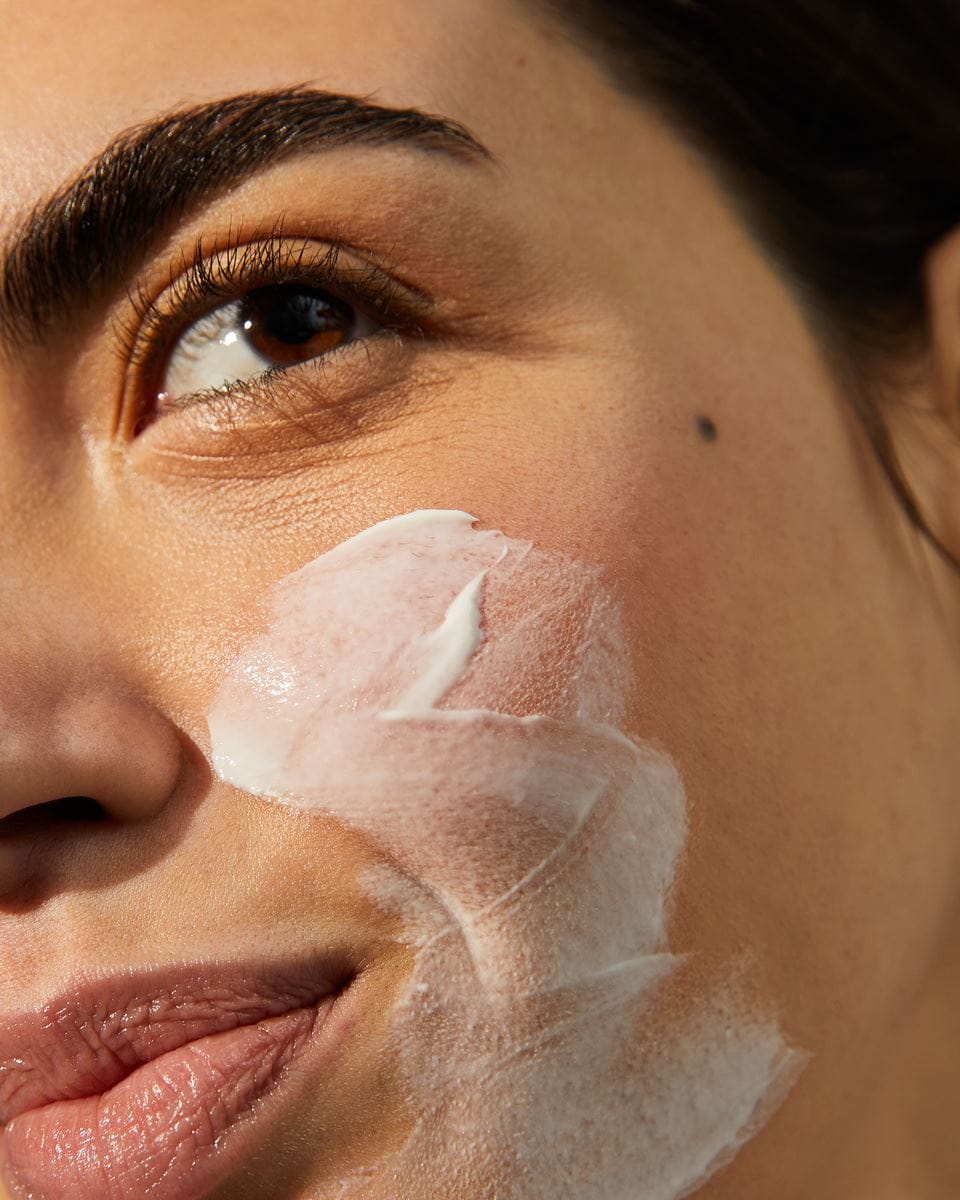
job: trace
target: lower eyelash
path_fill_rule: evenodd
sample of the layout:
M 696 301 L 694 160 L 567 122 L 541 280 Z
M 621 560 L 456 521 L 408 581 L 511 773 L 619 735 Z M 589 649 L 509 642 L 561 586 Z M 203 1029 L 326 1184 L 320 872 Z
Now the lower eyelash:
M 163 408 L 169 412 L 182 412 L 211 406 L 234 422 L 242 409 L 268 406 L 271 410 L 276 406 L 270 401 L 277 396 L 277 390 L 281 384 L 291 389 L 310 387 L 314 375 L 322 377 L 331 366 L 333 360 L 364 352 L 369 363 L 371 353 L 369 343 L 390 340 L 397 346 L 406 340 L 394 330 L 383 329 L 378 333 L 347 342 L 318 356 L 295 365 L 266 367 L 262 372 L 217 388 L 211 388 L 177 397 L 164 397 Z M 339 401 L 322 407 L 332 409 L 338 406 Z M 139 427 L 138 432 L 152 422 L 146 421 Z

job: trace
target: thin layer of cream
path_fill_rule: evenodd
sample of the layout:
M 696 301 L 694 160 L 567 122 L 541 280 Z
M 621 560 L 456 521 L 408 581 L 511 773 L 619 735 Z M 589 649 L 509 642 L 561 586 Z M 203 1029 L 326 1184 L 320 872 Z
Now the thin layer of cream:
M 694 1190 L 750 1137 L 787 1090 L 804 1057 L 787 1047 L 773 1019 L 748 1014 L 732 977 L 678 1014 L 661 1003 L 665 987 L 682 962 L 666 945 L 666 902 L 686 834 L 684 787 L 670 758 L 623 731 L 629 657 L 617 609 L 592 567 L 476 525 L 466 512 L 424 510 L 381 522 L 331 550 L 280 583 L 271 597 L 265 632 L 250 643 L 224 681 L 209 714 L 214 766 L 221 778 L 247 791 L 302 808 L 322 810 L 370 836 L 384 850 L 384 861 L 365 881 L 378 903 L 400 917 L 416 966 L 394 1013 L 393 1036 L 415 1120 L 405 1147 L 323 1194 L 372 1200 L 497 1196 L 501 1200 L 673 1200 Z

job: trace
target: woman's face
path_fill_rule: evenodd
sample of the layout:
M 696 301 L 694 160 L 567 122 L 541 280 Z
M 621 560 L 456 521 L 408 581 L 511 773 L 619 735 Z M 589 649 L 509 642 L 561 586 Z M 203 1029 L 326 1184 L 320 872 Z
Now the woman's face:
M 44 3 L 3 5 L 0 210 L 7 249 L 0 415 L 1 644 L 0 655 L 0 1010 L 13 1023 L 133 969 L 145 1013 L 172 969 L 296 975 L 295 964 L 321 959 L 353 995 L 334 1046 L 298 1056 L 274 1089 L 227 1072 L 224 1128 L 240 1147 L 202 1177 L 182 1163 L 178 1196 L 327 1198 L 366 1168 L 366 1196 L 394 1196 L 384 1167 L 410 1144 L 431 1079 L 410 1080 L 395 1046 L 396 1014 L 417 964 L 402 905 L 386 904 L 369 881 L 395 857 L 390 839 L 344 819 L 336 803 L 303 812 L 226 782 L 211 755 L 208 717 L 238 659 L 264 630 L 274 585 L 377 521 L 422 509 L 466 510 L 485 528 L 591 568 L 622 615 L 630 683 L 620 727 L 674 761 L 685 793 L 686 842 L 675 863 L 666 934 L 683 979 L 632 1026 L 638 1048 L 735 975 L 739 1000 L 731 1025 L 767 1020 L 805 1063 L 784 1103 L 701 1193 L 712 1198 L 833 1196 L 826 1176 L 935 947 L 957 870 L 955 612 L 933 603 L 944 570 L 914 542 L 789 291 L 723 199 L 708 170 L 650 109 L 616 94 L 565 37 L 511 3 L 219 3 Z M 46 202 L 119 134 L 183 108 L 304 84 L 384 106 L 419 109 L 463 124 L 490 157 L 445 134 L 333 139 L 303 133 L 318 110 L 294 113 L 298 152 L 279 154 L 276 98 L 247 107 L 260 138 L 218 133 L 206 158 L 171 160 L 171 139 L 152 138 L 145 158 L 118 155 L 94 192 L 110 205 L 140 177 L 134 210 L 79 223 L 76 205 L 45 211 L 60 223 L 23 250 Z M 254 387 L 190 395 L 256 371 L 232 352 L 243 323 L 182 339 L 192 321 L 250 289 L 252 267 L 306 274 L 338 238 L 360 295 L 356 342 L 307 365 L 265 291 L 267 351 L 290 350 L 293 366 Z M 457 1171 L 491 1132 L 482 1122 L 431 1144 L 446 1197 L 536 1196 L 544 1162 L 498 1180 Z M 185 312 L 184 278 L 199 246 L 219 289 Z M 476 851 L 475 821 L 444 830 L 450 869 Z M 72 795 L 99 801 L 99 821 L 76 806 L 36 807 Z M 245 1049 L 279 1075 L 288 1050 Z M 137 1153 L 95 1144 L 121 1175 Z M 330 348 L 353 317 L 342 288 Z M 248 998 L 240 1024 L 278 1013 Z M 695 1070 L 675 1091 L 681 1110 L 698 1089 Z M 337 630 L 322 622 L 302 635 L 334 645 Z M 40 1143 L 10 1136 L 7 1153 L 15 1159 Z M 411 1170 L 404 1196 L 433 1195 Z M 82 1193 L 67 1165 L 63 1197 Z M 544 666 L 531 695 L 550 693 Z

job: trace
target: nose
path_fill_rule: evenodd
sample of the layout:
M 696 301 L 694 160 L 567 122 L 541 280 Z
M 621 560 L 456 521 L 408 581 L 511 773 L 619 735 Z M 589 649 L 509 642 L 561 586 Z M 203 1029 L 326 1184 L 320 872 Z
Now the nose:
M 164 808 L 176 786 L 182 763 L 181 743 L 173 726 L 149 704 L 108 684 L 73 697 L 35 697 L 14 713 L 0 701 L 0 887 L 9 886 L 23 853 L 23 839 L 39 838 L 51 811 L 56 813 L 60 825 L 72 815 L 87 818 L 94 812 L 99 818 L 126 825 L 151 819 Z

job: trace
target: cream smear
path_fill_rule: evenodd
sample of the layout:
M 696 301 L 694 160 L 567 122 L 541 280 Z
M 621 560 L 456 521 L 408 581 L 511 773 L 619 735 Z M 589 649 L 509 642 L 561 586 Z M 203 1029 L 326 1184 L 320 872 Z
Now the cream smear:
M 270 599 L 265 632 L 250 643 L 224 681 L 210 713 L 213 762 L 219 777 L 254 794 L 337 817 L 381 846 L 384 863 L 364 881 L 379 904 L 399 917 L 416 963 L 393 1015 L 392 1034 L 414 1121 L 405 1145 L 322 1194 L 359 1199 L 673 1200 L 694 1190 L 750 1137 L 786 1092 L 804 1056 L 788 1048 L 772 1019 L 748 1015 L 733 978 L 678 1009 L 662 1000 L 684 957 L 669 952 L 665 906 L 685 837 L 685 794 L 670 758 L 624 731 L 629 659 L 617 607 L 601 584 L 598 569 L 477 525 L 466 512 L 418 511 L 375 524 L 281 581 Z

